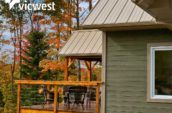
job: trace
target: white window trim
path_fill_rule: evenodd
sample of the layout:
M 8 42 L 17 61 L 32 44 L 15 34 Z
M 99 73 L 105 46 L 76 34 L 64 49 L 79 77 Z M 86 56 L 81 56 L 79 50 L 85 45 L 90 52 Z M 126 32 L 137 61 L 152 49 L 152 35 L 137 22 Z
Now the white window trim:
M 163 51 L 172 50 L 172 44 L 149 44 L 148 47 L 148 69 L 147 67 L 148 72 L 148 76 L 147 79 L 148 77 L 147 90 L 147 101 L 150 102 L 159 102 L 172 103 L 172 94 L 171 96 L 161 95 L 156 95 L 155 92 L 155 51 Z
M 106 33 L 107 32 L 103 32 L 103 40 L 102 38 L 103 42 L 102 41 L 103 45 L 103 48 L 102 46 L 103 51 L 102 54 L 103 52 L 102 57 L 102 76 L 101 76 L 103 84 L 102 86 L 101 101 L 100 113 L 106 113 L 106 100 L 105 102 L 106 98 L 106 55 L 107 51 L 106 50 L 107 42 L 106 38 L 107 40 Z

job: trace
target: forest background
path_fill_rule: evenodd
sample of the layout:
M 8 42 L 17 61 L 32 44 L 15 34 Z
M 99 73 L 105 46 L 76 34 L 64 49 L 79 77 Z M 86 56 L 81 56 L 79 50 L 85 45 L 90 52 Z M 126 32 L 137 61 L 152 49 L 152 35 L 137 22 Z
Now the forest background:
M 14 84 L 14 80 L 22 79 L 33 80 L 63 80 L 64 58 L 57 55 L 59 51 L 65 44 L 70 37 L 72 31 L 80 29 L 80 24 L 85 18 L 89 12 L 98 1 L 99 0 L 28 0 L 27 3 L 38 3 L 43 2 L 47 3 L 54 2 L 55 4 L 55 11 L 36 11 L 32 10 L 28 11 L 22 11 L 16 8 L 9 10 L 9 6 L 4 0 L 0 0 L 0 113 L 16 113 L 16 85 Z M 77 79 L 76 71 L 80 69 L 82 64 L 78 60 L 72 67 L 70 73 L 74 75 L 70 79 Z

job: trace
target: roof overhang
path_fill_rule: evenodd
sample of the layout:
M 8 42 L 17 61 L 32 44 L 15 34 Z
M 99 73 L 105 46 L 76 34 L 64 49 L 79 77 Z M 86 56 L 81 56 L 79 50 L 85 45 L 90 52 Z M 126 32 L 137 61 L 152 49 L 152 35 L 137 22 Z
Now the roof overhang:
M 132 0 L 132 1 L 146 11 L 154 17 L 156 18 L 156 20 L 167 23 L 172 23 L 172 0 Z
M 81 60 L 92 61 L 102 61 L 102 55 L 92 55 L 80 56 L 76 55 L 78 56 L 70 55 L 68 56 L 63 56 L 67 58 L 68 58 Z
M 95 25 L 86 25 L 82 26 L 82 28 L 87 29 L 92 29 L 90 28 L 99 29 L 103 31 L 114 31 L 129 30 L 137 30 L 141 29 L 139 30 L 146 29 L 158 29 L 167 28 L 166 24 L 165 24 L 161 22 L 141 22 L 143 23 L 139 22 L 140 23 L 134 22 L 136 23 L 128 23 L 122 24 L 124 23 L 120 24 L 111 24 Z

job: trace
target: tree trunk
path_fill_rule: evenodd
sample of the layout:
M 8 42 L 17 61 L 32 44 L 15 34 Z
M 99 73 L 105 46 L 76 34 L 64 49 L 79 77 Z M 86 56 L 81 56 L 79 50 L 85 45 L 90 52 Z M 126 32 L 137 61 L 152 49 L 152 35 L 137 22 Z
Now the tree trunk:
M 77 30 L 81 29 L 80 28 L 80 24 L 79 13 L 79 0 L 76 1 L 76 6 L 77 10 L 76 8 L 76 14 L 77 26 Z M 77 60 L 78 67 L 77 80 L 80 81 L 81 79 L 81 67 L 80 60 Z
M 77 0 L 76 2 L 76 6 L 77 10 L 76 8 L 76 14 L 77 26 L 77 30 L 79 30 L 80 26 L 79 11 L 79 0 Z
M 12 93 L 14 93 L 14 87 L 13 89 L 14 79 L 14 75 L 16 64 L 16 46 L 15 48 L 16 43 L 16 39 L 11 40 L 13 41 L 14 48 L 13 55 L 13 64 L 11 66 L 11 85 L 12 83 L 11 88 Z M 18 33 L 14 33 L 15 38 L 17 35 L 16 34 Z M 15 28 L 14 27 L 14 29 L 15 29 Z
M 92 0 L 89 0 L 89 11 L 91 11 L 92 7 Z

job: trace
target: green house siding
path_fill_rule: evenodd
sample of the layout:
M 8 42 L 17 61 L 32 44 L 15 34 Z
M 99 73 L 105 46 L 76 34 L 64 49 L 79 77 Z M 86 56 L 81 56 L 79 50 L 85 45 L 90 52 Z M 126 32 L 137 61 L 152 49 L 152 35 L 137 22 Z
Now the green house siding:
M 147 30 L 141 31 L 123 31 L 107 32 L 107 67 L 106 74 L 107 72 L 106 79 L 106 113 L 172 113 L 172 104 L 160 103 L 150 103 L 146 102 L 147 88 L 146 83 L 147 85 L 147 43 L 151 43 L 172 42 L 172 32 L 171 32 L 167 30 Z

